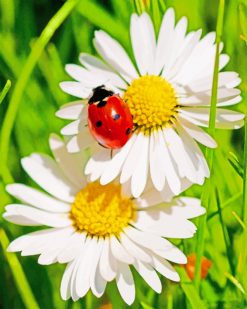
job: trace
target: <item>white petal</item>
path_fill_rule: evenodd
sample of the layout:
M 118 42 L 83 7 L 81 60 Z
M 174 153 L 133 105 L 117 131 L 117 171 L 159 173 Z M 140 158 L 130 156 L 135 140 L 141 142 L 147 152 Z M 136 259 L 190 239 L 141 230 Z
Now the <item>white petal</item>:
M 77 275 L 79 268 L 80 267 L 82 258 L 83 258 L 84 252 L 81 252 L 77 259 L 76 260 L 76 264 L 71 275 L 70 284 L 69 289 L 70 287 L 70 291 L 71 297 L 74 302 L 78 300 L 80 297 L 77 292 L 76 287 L 76 283 Z
M 181 70 L 177 75 L 174 80 L 178 83 L 184 85 L 189 85 L 193 81 L 204 76 L 208 75 L 213 74 L 216 47 L 214 43 L 215 39 L 215 33 L 209 33 L 199 42 L 190 55 Z
M 164 73 L 164 74 L 168 80 L 170 80 L 180 72 L 183 66 L 194 49 L 197 45 L 200 39 L 202 33 L 201 29 L 194 33 L 190 33 L 184 40 L 184 47 L 180 47 L 182 48 L 177 50 L 181 52 L 177 55 L 177 60 L 175 57 L 174 59 L 174 63 L 170 67 L 169 71 L 167 68 Z
M 158 293 L 161 293 L 162 289 L 161 281 L 160 280 L 155 270 L 148 264 L 137 261 L 134 265 L 137 271 L 152 289 Z
M 185 218 L 189 219 L 197 217 L 202 215 L 206 212 L 205 208 L 201 207 L 201 202 L 200 200 L 196 198 L 186 197 L 181 197 L 173 200 L 170 207 L 167 207 L 164 203 L 164 207 L 161 206 L 162 210 L 168 213 L 172 216 L 182 216 Z
M 194 183 L 197 183 L 197 176 L 193 161 L 192 160 L 190 156 L 190 152 L 185 148 L 183 140 L 180 137 L 172 128 L 165 128 L 163 131 L 164 137 L 168 146 L 168 148 L 173 158 L 177 165 L 180 176 L 181 177 L 186 177 L 191 181 Z
M 182 17 L 177 24 L 174 30 L 172 38 L 171 46 L 166 47 L 166 48 L 170 48 L 169 58 L 165 59 L 163 72 L 162 75 L 165 76 L 170 70 L 173 66 L 180 52 L 181 45 L 182 46 L 184 46 L 185 42 L 185 38 L 187 27 L 188 22 L 186 17 Z
M 229 88 L 233 88 L 237 86 L 240 81 L 238 73 L 234 72 L 220 72 L 219 75 L 218 84 L 218 88 L 224 87 Z M 201 78 L 203 79 L 196 80 L 189 85 L 189 91 L 194 92 L 201 92 L 209 90 L 211 90 L 212 86 L 213 79 L 213 75 L 208 75 L 208 76 Z M 234 82 L 235 86 L 229 86 L 231 87 L 228 86 L 233 84 Z
M 165 260 L 160 258 L 157 256 L 153 256 L 153 267 L 161 274 L 170 280 L 177 282 L 181 281 L 180 280 L 180 278 L 178 274 L 175 270 L 171 265 L 170 263 Z
M 156 138 L 158 139 L 157 147 L 159 148 L 160 164 L 161 164 L 160 168 L 162 169 L 165 174 L 167 183 L 172 192 L 176 195 L 180 193 L 181 191 L 181 182 L 176 165 L 173 159 L 168 150 L 169 146 L 166 142 L 164 138 L 164 135 L 162 131 L 158 131 Z
M 82 64 L 89 70 L 91 71 L 93 76 L 96 74 L 105 79 L 107 81 L 103 83 L 110 88 L 112 87 L 116 87 L 120 89 L 126 89 L 127 86 L 124 80 L 117 74 L 112 71 L 109 66 L 108 66 L 102 62 L 102 61 L 95 57 L 88 54 L 82 53 L 81 52 L 79 60 Z
M 57 259 L 59 263 L 66 263 L 70 262 L 76 258 L 77 257 L 84 246 L 86 237 L 86 234 L 84 233 L 76 233 L 78 232 L 74 233 L 70 240 L 70 241 L 66 248 L 65 248 L 58 254 Z
M 136 162 L 138 162 L 140 155 L 140 151 L 142 151 L 142 144 L 145 143 L 146 143 L 146 138 L 144 138 L 142 133 L 139 133 L 136 138 L 130 151 L 127 158 L 124 163 L 122 170 L 122 172 L 120 178 L 120 183 L 122 184 L 128 181 L 133 174 L 136 166 Z
M 22 159 L 21 162 L 24 169 L 35 182 L 41 187 L 49 193 L 54 196 L 66 202 L 74 202 L 74 197 L 77 192 L 76 188 L 74 188 L 72 184 L 65 178 L 58 166 L 50 157 L 43 155 L 33 154 L 30 156 Z
M 67 93 L 74 96 L 79 98 L 86 99 L 88 98 L 91 92 L 91 89 L 89 88 L 84 87 L 84 85 L 83 84 L 79 82 L 69 81 L 64 81 L 66 82 L 62 82 L 59 84 L 62 90 Z
M 80 260 L 80 264 L 77 272 L 75 282 L 76 293 L 79 297 L 83 297 L 88 291 L 90 287 L 90 280 L 91 270 L 93 266 L 95 253 L 97 250 L 97 240 L 96 238 L 92 238 L 92 239 L 88 237 L 86 241 L 84 251 L 82 256 Z
M 94 43 L 97 50 L 100 55 L 118 72 L 126 79 L 126 77 L 129 81 L 133 79 L 138 77 L 138 75 L 130 59 L 127 54 L 123 48 L 117 41 L 112 38 L 106 33 L 103 31 L 96 31 L 95 34 L 95 38 Z
M 137 245 L 132 241 L 123 233 L 121 233 L 120 238 L 121 243 L 124 247 L 132 256 L 138 260 L 145 262 L 151 262 L 151 257 L 146 253 L 144 249 Z
M 143 212 L 138 212 L 138 217 L 137 222 L 134 223 L 134 226 L 139 229 L 148 233 L 157 234 L 155 235 L 171 238 L 189 238 L 193 236 L 196 231 L 195 225 L 191 222 L 180 216 L 172 216 L 163 212 L 159 211 L 151 211 L 151 210 L 146 213 L 142 211 Z
M 85 169 L 85 173 L 86 175 L 90 175 L 90 181 L 92 181 L 92 182 L 98 179 L 102 174 L 106 168 L 109 160 L 111 159 L 110 156 L 110 150 L 102 147 L 97 147 L 96 150 L 87 163 Z
M 66 228 L 50 228 L 37 231 L 19 237 L 13 241 L 11 243 L 8 248 L 8 252 L 15 252 L 22 251 L 22 255 L 34 255 L 39 254 L 43 251 L 43 246 L 46 245 L 46 244 L 49 239 L 53 239 L 60 238 L 67 234 L 68 232 L 71 233 L 72 231 L 70 227 Z
M 83 164 L 82 155 L 80 154 L 69 154 L 64 143 L 62 139 L 56 135 L 52 134 L 49 139 L 49 144 L 55 158 L 61 169 L 68 178 L 75 186 L 78 190 L 78 191 L 82 189 L 86 184 L 86 180 L 83 174 Z
M 195 93 L 194 92 L 190 93 L 190 92 L 186 93 L 186 97 L 183 97 L 179 99 L 179 103 L 182 105 L 187 106 L 207 106 L 211 104 L 211 90 L 206 90 L 208 91 L 204 91 Z M 224 104 L 230 100 L 236 97 L 239 97 L 240 93 L 241 93 L 239 89 L 233 88 L 234 89 L 224 88 L 220 88 L 218 89 L 217 100 L 217 105 Z
M 174 247 L 172 250 L 166 251 L 162 250 L 158 250 L 154 251 L 155 253 L 156 254 L 174 263 L 181 264 L 186 264 L 187 262 L 187 258 L 178 248 Z
M 77 266 L 77 260 L 73 260 L 72 262 L 68 264 L 64 272 L 63 277 L 61 283 L 60 290 L 61 296 L 63 300 L 67 300 L 69 299 L 71 295 L 70 290 L 71 277 L 75 267 Z
M 150 142 L 149 151 L 150 161 L 149 159 L 150 167 L 150 172 L 151 178 L 155 188 L 159 191 L 160 191 L 164 188 L 165 182 L 166 179 L 164 170 L 161 167 L 161 157 L 159 141 L 158 134 L 155 133 L 157 132 L 155 132 L 150 135 Z
M 188 134 L 200 143 L 210 148 L 216 148 L 217 146 L 217 144 L 214 139 L 200 128 L 191 123 L 190 122 L 183 119 L 179 120 L 180 124 L 181 124 Z
M 135 228 L 129 226 L 124 231 L 127 236 L 132 240 L 139 245 L 143 246 L 152 250 L 162 250 L 162 249 L 167 251 L 173 248 L 173 245 L 166 240 L 158 236 L 151 233 L 140 231 Z
M 6 187 L 7 192 L 18 199 L 27 204 L 31 205 L 40 209 L 46 210 L 50 212 L 63 212 L 67 213 L 70 209 L 71 208 L 70 204 L 65 203 L 49 196 L 37 190 L 22 184 L 16 184 L 11 184 Z
M 76 101 L 69 103 L 62 106 L 60 108 L 56 113 L 56 116 L 63 119 L 74 120 L 78 119 L 80 115 L 80 114 L 85 106 L 83 103 L 83 101 Z
M 99 238 L 96 246 L 95 249 L 92 262 L 92 266 L 90 276 L 90 286 L 93 293 L 96 297 L 101 297 L 104 292 L 104 290 L 106 286 L 106 282 L 101 276 L 98 270 L 98 266 L 104 242 L 104 240 L 103 238 Z
M 101 75 L 101 79 L 98 74 L 95 74 L 85 69 L 80 66 L 73 64 L 67 64 L 65 68 L 67 73 L 73 78 L 77 81 L 79 82 L 85 87 L 91 88 L 91 89 L 96 87 L 102 84 L 106 81 L 106 77 L 104 78 L 103 79 Z
M 94 285 L 94 287 L 92 287 L 92 290 L 95 296 L 99 298 L 100 297 L 104 294 L 107 282 L 101 275 L 99 269 L 99 263 L 96 270 Z
M 68 152 L 73 153 L 79 152 L 95 144 L 95 141 L 90 133 L 88 129 L 88 127 L 84 126 L 86 127 L 80 128 L 80 131 L 78 135 L 74 136 L 67 142 L 67 146 Z
M 131 264 L 134 262 L 134 259 L 130 253 L 128 253 L 115 236 L 112 236 L 110 239 L 110 241 L 111 251 L 114 257 L 119 261 L 124 263 Z
M 164 201 L 160 193 L 155 190 L 151 190 L 147 191 L 147 190 L 137 199 L 135 199 L 135 203 L 137 204 L 138 208 L 143 208 L 148 207 L 159 204 Z
M 156 47 L 155 36 L 153 25 L 151 19 L 147 13 L 143 13 L 140 17 L 136 14 L 132 14 L 131 19 L 130 33 L 131 35 L 132 46 L 136 61 L 140 74 L 144 75 L 148 73 L 152 73 L 153 66 L 154 60 L 154 56 Z
M 135 296 L 135 287 L 132 274 L 130 270 L 128 265 L 121 263 L 119 263 L 119 272 L 118 272 L 116 280 L 118 289 L 121 296 L 125 302 L 129 305 L 130 305 L 134 302 Z
M 216 111 L 216 128 L 230 129 L 234 128 L 236 129 L 241 127 L 244 123 L 243 119 L 244 119 L 245 115 L 241 113 L 229 110 L 218 108 Z M 208 126 L 210 111 L 210 109 L 206 107 L 204 108 L 193 108 L 183 107 L 180 111 L 182 117 L 189 120 L 192 119 L 193 123 L 196 124 L 203 126 Z
M 175 16 L 173 8 L 169 8 L 164 15 L 160 29 L 159 35 L 158 38 L 156 54 L 155 59 L 155 68 L 154 73 L 155 75 L 159 75 L 164 66 L 166 59 L 170 58 L 170 54 L 173 50 L 171 49 L 174 32 L 175 20 Z
M 136 166 L 133 173 L 131 181 L 131 187 L 132 193 L 135 198 L 141 195 L 146 185 L 149 169 L 149 137 L 145 136 L 143 136 L 143 140 L 140 148 L 139 151 L 141 151 L 141 156 L 139 156 L 139 161 L 135 162 Z
M 100 182 L 103 186 L 104 185 L 110 182 L 116 178 L 119 174 L 121 170 L 123 164 L 130 151 L 130 150 L 135 142 L 136 138 L 136 135 L 133 135 L 127 143 L 119 150 L 114 154 L 112 159 L 108 162 L 107 166 L 104 171 L 101 177 Z
M 105 240 L 103 246 L 101 257 L 100 256 L 99 268 L 101 276 L 107 281 L 112 281 L 116 276 L 116 271 L 117 269 L 116 262 L 113 256 L 112 255 L 110 248 L 110 242 L 109 238 L 105 238 Z
M 194 140 L 183 128 L 178 122 L 177 125 L 177 129 L 179 134 L 184 142 L 184 146 L 187 152 L 190 153 L 190 156 L 194 165 L 195 171 L 196 169 L 197 182 L 198 184 L 202 184 L 204 180 L 205 177 L 209 177 L 210 173 L 208 165 L 203 153 L 202 152 L 200 148 Z
M 45 248 L 44 246 L 40 252 L 41 254 L 38 259 L 38 263 L 42 265 L 49 265 L 57 262 L 57 258 L 61 250 L 67 249 L 68 245 L 73 237 L 74 232 L 75 232 L 73 227 L 71 227 L 64 231 L 66 231 L 66 233 L 62 234 L 59 235 L 59 238 L 49 239 L 45 244 Z
M 80 120 L 78 120 L 80 119 L 76 120 L 70 123 L 61 129 L 61 134 L 64 135 L 74 135 L 79 133 Z
M 167 240 L 163 238 L 153 234 L 146 232 L 140 231 L 134 228 L 130 227 L 129 227 L 125 229 L 125 231 L 126 235 L 136 243 L 143 246 L 158 255 L 162 257 L 175 263 L 185 264 L 187 263 L 187 259 L 186 257 L 180 250 Z
M 69 226 L 71 225 L 71 221 L 68 214 L 60 213 L 52 213 L 45 211 L 40 210 L 33 207 L 19 204 L 9 204 L 9 205 L 5 207 L 6 211 L 3 215 L 4 218 L 8 221 L 16 224 L 23 225 L 46 225 L 52 227 L 62 227 Z M 23 222 L 23 220 L 27 219 L 27 223 Z M 30 221 L 30 224 L 28 224 L 28 221 Z

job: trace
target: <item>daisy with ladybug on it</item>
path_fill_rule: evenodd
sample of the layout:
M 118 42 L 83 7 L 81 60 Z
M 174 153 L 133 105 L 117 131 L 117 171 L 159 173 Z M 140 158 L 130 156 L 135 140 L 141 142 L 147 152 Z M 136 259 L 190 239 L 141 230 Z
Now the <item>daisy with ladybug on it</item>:
M 187 20 L 184 16 L 176 24 L 174 10 L 169 8 L 164 15 L 157 40 L 152 22 L 147 12 L 140 15 L 133 14 L 131 18 L 130 31 L 133 53 L 135 57 L 136 67 L 132 62 L 124 49 L 118 42 L 103 31 L 95 31 L 94 45 L 102 60 L 87 54 L 81 54 L 79 59 L 82 66 L 72 64 L 66 65 L 66 70 L 76 81 L 61 82 L 61 87 L 65 92 L 81 99 L 63 106 L 57 113 L 58 117 L 74 121 L 62 129 L 61 134 L 69 136 L 67 147 L 70 152 L 76 152 L 89 146 L 92 150 L 92 155 L 85 167 L 85 173 L 90 176 L 91 181 L 99 180 L 104 185 L 119 177 L 120 183 L 129 183 L 134 197 L 140 196 L 144 189 L 152 186 L 162 193 L 167 199 L 178 194 L 191 184 L 203 184 L 205 177 L 209 177 L 208 165 L 198 143 L 211 148 L 217 147 L 216 142 L 202 129 L 209 126 L 210 103 L 215 54 L 215 32 L 210 33 L 201 39 L 202 30 L 187 33 Z M 106 144 L 109 149 L 103 148 L 104 142 L 119 130 L 123 130 L 129 122 L 124 121 L 118 126 L 122 116 L 127 117 L 123 111 L 115 121 L 109 120 L 109 109 L 105 104 L 103 113 L 96 110 L 92 117 L 87 115 L 91 105 L 85 104 L 92 95 L 92 90 L 104 84 L 106 90 L 116 94 L 127 106 L 133 118 L 133 129 L 120 148 Z M 227 107 L 241 102 L 240 90 L 236 88 L 242 82 L 236 72 L 219 72 L 218 97 L 216 116 L 216 129 L 238 129 L 244 124 L 244 114 L 231 110 Z M 223 69 L 229 61 L 229 56 L 221 53 L 220 58 L 219 70 Z M 91 127 L 87 124 L 93 119 L 97 120 Z M 98 116 L 104 116 L 108 119 L 98 119 Z M 102 142 L 98 143 L 103 136 Z

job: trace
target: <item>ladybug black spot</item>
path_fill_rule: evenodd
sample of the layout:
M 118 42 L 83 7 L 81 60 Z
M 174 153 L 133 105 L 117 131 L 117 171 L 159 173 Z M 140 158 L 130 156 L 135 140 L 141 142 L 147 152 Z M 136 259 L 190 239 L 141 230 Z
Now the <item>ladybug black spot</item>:
M 106 100 L 102 101 L 104 100 L 100 101 L 97 105 L 98 108 L 100 108 L 104 107 L 107 103 L 107 101 Z
M 113 119 L 116 120 L 117 120 L 121 117 L 120 116 L 119 114 L 115 114 L 114 116 L 113 114 Z
M 131 129 L 129 127 L 126 131 L 126 135 L 129 135 L 131 133 Z
M 102 121 L 97 121 L 96 123 L 96 127 L 101 127 L 102 125 Z

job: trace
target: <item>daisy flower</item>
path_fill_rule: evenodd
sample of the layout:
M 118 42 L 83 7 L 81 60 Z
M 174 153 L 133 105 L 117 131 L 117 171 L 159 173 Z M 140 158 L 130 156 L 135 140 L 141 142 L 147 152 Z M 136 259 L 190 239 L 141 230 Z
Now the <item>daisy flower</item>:
M 210 33 L 201 39 L 202 30 L 194 31 L 187 34 L 187 20 L 184 16 L 176 24 L 174 11 L 171 7 L 164 15 L 157 40 L 152 22 L 148 14 L 144 13 L 140 16 L 133 14 L 131 18 L 130 29 L 131 41 L 136 67 L 132 62 L 123 47 L 114 39 L 102 30 L 95 32 L 94 45 L 102 60 L 87 54 L 81 54 L 79 58 L 82 66 L 72 64 L 66 65 L 66 72 L 77 81 L 62 82 L 61 87 L 65 92 L 83 100 L 76 101 L 62 107 L 57 113 L 58 117 L 74 121 L 62 129 L 62 134 L 70 137 L 67 146 L 70 152 L 76 152 L 90 145 L 94 151 L 86 166 L 85 172 L 93 180 L 99 179 L 101 184 L 107 184 L 119 176 L 122 184 L 130 180 L 133 197 L 138 197 L 144 190 L 147 183 L 151 182 L 158 191 L 162 191 L 169 195 L 178 195 L 185 187 L 194 183 L 203 184 L 205 178 L 209 176 L 209 170 L 203 154 L 197 142 L 207 147 L 214 148 L 218 144 L 200 127 L 208 127 L 209 121 L 211 93 L 215 54 L 215 32 Z M 133 119 L 135 130 L 132 136 L 123 148 L 112 151 L 95 146 L 87 127 L 87 108 L 83 103 L 90 95 L 92 89 L 102 84 L 121 96 L 129 106 Z M 233 72 L 220 72 L 219 76 L 217 109 L 216 116 L 216 128 L 223 129 L 239 129 L 243 124 L 245 115 L 225 108 L 241 101 L 240 90 L 235 88 L 241 81 L 237 73 Z M 220 58 L 219 70 L 223 69 L 229 61 L 229 56 L 221 53 Z
M 7 190 L 11 195 L 20 200 L 20 204 L 7 205 L 3 217 L 10 222 L 21 225 L 30 226 L 48 226 L 49 228 L 36 231 L 18 238 L 10 244 L 8 251 L 13 252 L 20 251 L 23 256 L 34 255 L 39 255 L 38 263 L 45 265 L 56 263 L 68 263 L 61 282 L 61 296 L 65 300 L 71 297 L 75 301 L 84 296 L 90 289 L 95 296 L 99 297 L 103 295 L 107 283 L 115 279 L 121 296 L 127 304 L 131 304 L 135 298 L 135 287 L 132 275 L 131 268 L 135 268 L 140 275 L 156 292 L 161 293 L 161 283 L 157 272 L 169 279 L 175 281 L 179 281 L 179 277 L 170 262 L 183 264 L 187 262 L 186 256 L 168 240 L 163 237 L 176 238 L 185 238 L 192 237 L 196 230 L 195 226 L 189 219 L 202 215 L 205 211 L 198 199 L 185 197 L 175 199 L 169 203 L 161 203 L 162 199 L 156 191 L 146 192 L 143 196 L 136 199 L 124 193 L 120 185 L 116 182 L 103 186 L 98 182 L 88 183 L 80 171 L 82 163 L 80 155 L 68 153 L 64 142 L 56 136 L 52 135 L 50 139 L 50 144 L 55 160 L 46 155 L 34 154 L 21 160 L 24 169 L 35 182 L 48 193 L 45 193 L 22 184 L 12 184 L 7 186 Z

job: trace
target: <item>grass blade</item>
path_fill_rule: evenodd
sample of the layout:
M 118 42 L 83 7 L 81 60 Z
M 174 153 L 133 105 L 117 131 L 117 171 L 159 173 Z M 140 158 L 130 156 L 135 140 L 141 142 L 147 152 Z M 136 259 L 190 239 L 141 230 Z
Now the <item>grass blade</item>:
M 225 271 L 225 276 L 230 280 L 235 287 L 237 287 L 238 290 L 245 295 L 246 295 L 246 293 L 243 287 L 239 281 L 233 276 L 230 274 L 226 272 Z
M 2 103 L 7 94 L 10 89 L 11 85 L 11 81 L 9 80 L 8 79 L 1 93 L 0 94 L 0 104 Z
M 237 215 L 235 211 L 232 211 L 232 213 L 235 218 L 241 226 L 243 229 L 244 230 L 246 230 L 247 227 L 246 226 L 239 216 Z
M 179 269 L 178 269 L 180 277 L 181 277 L 181 287 L 192 308 L 193 309 L 198 309 L 198 308 L 202 309 L 206 309 L 206 307 L 203 301 L 200 297 L 193 283 L 188 277 L 186 272 L 185 269 L 181 268 Z
M 228 261 L 231 271 L 232 274 L 234 274 L 234 267 L 232 253 L 232 248 L 230 239 L 226 225 L 225 226 L 222 214 L 220 198 L 219 193 L 216 188 L 216 202 L 218 209 L 219 216 L 219 220 L 221 225 L 222 230 L 225 244 L 226 249 L 226 253 L 228 257 Z
M 209 133 L 213 138 L 215 134 L 215 127 L 216 113 L 218 90 L 218 78 L 219 68 L 220 50 L 220 46 L 223 29 L 224 14 L 225 6 L 225 0 L 219 0 L 219 5 L 217 21 L 216 38 L 216 52 L 214 70 L 212 90 L 211 97 L 210 116 L 209 121 Z M 195 284 L 198 290 L 199 289 L 200 283 L 200 270 L 201 260 L 203 255 L 205 238 L 206 220 L 207 220 L 206 216 L 201 217 L 199 222 L 198 237 L 198 243 L 196 255 L 197 255 L 196 267 L 195 278 Z M 202 193 L 202 205 L 208 209 L 209 205 L 210 195 L 213 191 L 211 187 L 212 187 L 212 176 L 211 174 L 211 179 L 207 179 Z M 206 159 L 208 159 L 209 167 L 212 174 L 213 159 L 214 150 L 207 148 L 206 153 Z
M 25 88 L 33 70 L 44 49 L 48 43 L 55 32 L 72 11 L 79 2 L 79 0 L 68 0 L 61 8 L 51 19 L 35 43 L 29 56 L 24 66 L 14 89 L 5 118 L 3 124 L 1 135 L 0 150 L 1 155 L 0 166 L 0 171 L 2 174 L 3 179 L 6 184 L 12 181 L 9 170 L 8 171 L 7 161 L 9 148 L 10 138 L 12 130 L 16 116 Z
M 5 257 L 8 262 L 18 290 L 19 290 L 20 295 L 26 308 L 34 309 L 38 309 L 39 307 L 32 292 L 24 272 L 20 263 L 18 259 L 14 253 L 10 253 L 6 252 L 6 250 L 9 245 L 9 241 L 7 236 L 4 230 L 0 228 L 0 244 L 2 248 Z
M 81 15 L 87 19 L 96 26 L 103 30 L 107 31 L 109 34 L 114 36 L 118 38 L 120 42 L 126 46 L 126 42 L 128 42 L 129 38 L 128 34 L 124 25 L 115 18 L 102 7 L 93 2 L 89 0 L 85 0 L 81 2 L 81 3 L 77 8 L 77 10 Z
M 240 3 L 239 6 L 239 15 L 241 32 L 241 37 L 246 43 L 247 45 L 247 8 L 246 4 L 242 3 Z

